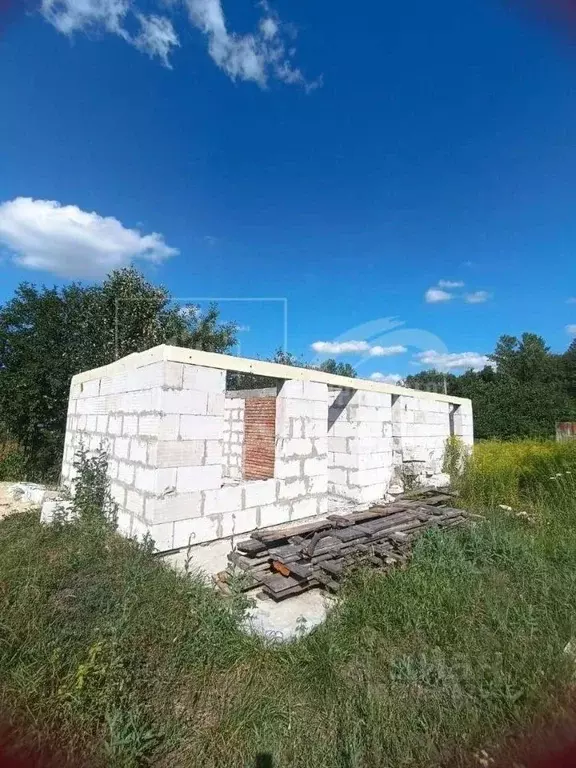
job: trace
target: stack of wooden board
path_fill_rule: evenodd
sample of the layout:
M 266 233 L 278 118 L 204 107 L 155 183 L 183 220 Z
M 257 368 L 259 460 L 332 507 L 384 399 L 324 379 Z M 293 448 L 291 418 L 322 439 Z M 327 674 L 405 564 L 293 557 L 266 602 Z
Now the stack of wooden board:
M 303 592 L 314 587 L 321 587 L 337 593 L 343 575 L 348 568 L 366 565 L 387 569 L 405 564 L 410 555 L 411 544 L 415 537 L 431 527 L 447 528 L 462 523 L 467 515 L 464 511 L 447 506 L 451 501 L 451 494 L 434 491 L 428 491 L 384 505 L 375 505 L 364 511 L 329 515 L 326 519 L 310 522 L 294 527 L 255 531 L 248 540 L 239 542 L 235 550 L 228 555 L 229 570 L 218 574 L 216 583 L 225 591 L 227 582 L 235 569 L 243 570 L 242 588 L 247 590 L 260 586 L 265 594 L 277 601 Z

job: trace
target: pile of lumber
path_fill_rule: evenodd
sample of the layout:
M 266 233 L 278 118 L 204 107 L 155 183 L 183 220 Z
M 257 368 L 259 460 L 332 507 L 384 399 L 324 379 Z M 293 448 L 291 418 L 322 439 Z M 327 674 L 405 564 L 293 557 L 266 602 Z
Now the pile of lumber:
M 243 572 L 241 581 L 244 591 L 260 586 L 264 594 L 278 601 L 316 587 L 321 587 L 336 593 L 341 585 L 343 576 L 348 569 L 360 566 L 373 566 L 385 570 L 405 564 L 409 558 L 413 539 L 431 527 L 448 528 L 462 523 L 467 515 L 464 511 L 450 507 L 451 494 L 428 490 L 409 498 L 401 498 L 389 504 L 375 505 L 364 511 L 328 515 L 326 519 L 306 523 L 299 526 L 255 531 L 248 540 L 239 542 L 235 550 L 228 555 L 229 569 L 216 576 L 216 583 L 225 593 L 231 575 L 237 568 Z

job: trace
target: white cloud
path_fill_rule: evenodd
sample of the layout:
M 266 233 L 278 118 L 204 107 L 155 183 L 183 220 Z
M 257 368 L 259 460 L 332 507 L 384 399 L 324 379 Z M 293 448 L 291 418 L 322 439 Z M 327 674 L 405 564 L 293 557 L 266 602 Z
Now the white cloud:
M 566 303 L 571 304 L 575 304 L 576 302 L 576 297 L 571 297 L 569 298 L 568 298 Z
M 320 354 L 330 354 L 337 355 L 349 353 L 360 353 L 369 351 L 370 345 L 365 341 L 352 341 L 338 342 L 316 341 L 310 346 L 314 351 Z
M 571 335 L 576 335 L 576 324 L 569 324 L 565 326 L 565 328 L 566 332 Z
M 116 218 L 101 216 L 94 212 L 86 212 L 74 205 L 62 205 L 58 202 L 20 197 L 0 204 L 0 243 L 12 252 L 14 261 L 23 267 L 48 271 L 63 277 L 95 278 L 103 276 L 111 270 L 127 265 L 134 259 L 142 259 L 154 263 L 158 263 L 178 253 L 177 249 L 170 247 L 165 243 L 162 235 L 155 233 L 144 235 L 137 230 L 124 227 Z
M 429 288 L 425 294 L 425 301 L 428 303 L 439 303 L 449 301 L 455 298 L 463 298 L 467 303 L 474 304 L 483 303 L 487 301 L 491 298 L 491 294 L 484 290 L 480 290 L 468 293 L 460 294 L 454 294 L 450 290 L 464 287 L 465 283 L 462 281 L 439 280 L 436 286 Z
M 480 370 L 486 366 L 492 364 L 489 358 L 485 355 L 473 352 L 453 353 L 441 353 L 434 350 L 428 350 L 415 355 L 415 360 L 421 365 L 432 366 L 440 370 L 447 370 L 467 369 Z
M 460 288 L 464 286 L 464 282 L 462 281 L 439 280 L 437 285 L 441 288 L 453 289 L 454 288 Z
M 268 17 L 261 20 L 259 25 L 261 33 L 265 39 L 271 39 L 275 37 L 278 33 L 279 29 L 277 22 L 271 17 Z
M 367 341 L 353 340 L 339 342 L 337 341 L 316 341 L 310 347 L 319 354 L 333 355 L 350 354 L 366 354 L 370 356 L 377 357 L 389 356 L 403 353 L 407 351 L 406 347 L 399 345 L 385 347 L 378 345 L 370 345 Z
M 474 304 L 483 303 L 489 300 L 491 297 L 490 293 L 484 290 L 479 290 L 474 292 L 465 294 L 464 298 L 467 303 Z
M 146 53 L 152 58 L 156 56 L 161 59 L 164 65 L 170 68 L 169 57 L 173 47 L 179 46 L 179 40 L 170 21 L 165 17 L 153 15 L 146 17 L 138 12 L 137 17 L 141 25 L 141 31 L 133 40 L 133 44 L 140 50 Z
M 385 383 L 395 385 L 402 385 L 404 377 L 399 374 L 386 374 L 379 372 L 375 372 L 370 375 L 371 380 Z
M 254 33 L 241 35 L 228 30 L 221 0 L 170 0 L 163 5 L 177 14 L 179 4 L 186 6 L 190 23 L 207 37 L 209 56 L 233 80 L 252 81 L 264 88 L 271 78 L 290 84 L 298 84 L 310 92 L 321 85 L 321 79 L 311 82 L 307 81 L 300 69 L 293 65 L 295 50 L 290 40 L 292 28 L 282 24 L 265 0 L 261 0 L 262 16 Z M 69 36 L 79 32 L 105 32 L 117 35 L 125 41 L 151 57 L 158 57 L 168 68 L 170 56 L 180 42 L 171 20 L 166 16 L 142 14 L 136 0 L 41 0 L 40 10 L 45 19 L 61 33 Z M 134 34 L 127 30 L 136 22 L 140 30 Z
M 42 14 L 57 30 L 64 34 L 69 34 L 82 29 L 94 29 L 102 27 L 107 31 L 125 36 L 126 34 L 122 26 L 130 6 L 129 0 L 42 0 L 40 8 Z
M 147 16 L 139 12 L 137 8 L 132 6 L 132 0 L 41 0 L 40 10 L 45 19 L 60 32 L 70 36 L 76 32 L 106 32 L 117 35 L 127 42 L 152 57 L 158 56 L 166 66 L 169 66 L 169 56 L 173 48 L 179 45 L 178 38 L 171 22 L 167 17 L 154 15 Z M 126 22 L 134 17 L 141 28 L 137 35 L 131 35 L 126 28 Z
M 266 15 L 261 19 L 256 33 L 243 35 L 233 34 L 228 31 L 221 0 L 185 0 L 188 10 L 191 22 L 207 36 L 209 54 L 216 64 L 234 80 L 238 79 L 255 82 L 264 88 L 269 78 L 274 78 L 290 84 L 299 84 L 311 91 L 321 83 L 308 83 L 299 69 L 294 67 L 291 61 L 294 51 L 292 47 L 287 47 L 281 32 L 282 28 L 278 18 L 274 16 L 265 0 L 260 4 Z
M 428 303 L 436 303 L 448 301 L 453 298 L 453 294 L 439 288 L 429 288 L 425 294 L 425 301 Z
M 405 353 L 408 349 L 404 346 L 400 345 L 396 345 L 385 347 L 378 345 L 370 347 L 369 352 L 370 356 L 379 357 L 386 356 L 390 356 Z

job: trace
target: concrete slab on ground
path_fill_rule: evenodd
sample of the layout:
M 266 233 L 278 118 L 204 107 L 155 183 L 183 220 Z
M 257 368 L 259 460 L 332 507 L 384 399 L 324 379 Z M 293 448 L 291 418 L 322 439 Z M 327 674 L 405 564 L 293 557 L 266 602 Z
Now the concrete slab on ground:
M 336 604 L 336 598 L 319 589 L 313 589 L 304 593 L 276 603 L 272 599 L 249 595 L 253 600 L 253 605 L 248 611 L 243 624 L 245 631 L 275 642 L 287 642 L 301 638 L 317 627 L 324 623 L 329 612 Z
M 19 512 L 39 507 L 47 496 L 54 495 L 53 491 L 49 490 L 46 486 L 34 483 L 24 482 L 4 481 L 0 483 L 0 519 L 12 513 Z

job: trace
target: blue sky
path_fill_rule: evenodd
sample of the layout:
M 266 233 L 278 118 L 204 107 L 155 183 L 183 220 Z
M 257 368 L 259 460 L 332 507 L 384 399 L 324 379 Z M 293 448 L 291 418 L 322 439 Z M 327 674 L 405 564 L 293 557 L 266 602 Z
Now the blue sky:
M 457 371 L 467 364 L 479 364 L 501 333 L 539 332 L 560 352 L 576 332 L 574 249 L 576 242 L 576 54 L 567 20 L 549 21 L 517 0 L 456 0 L 371 3 L 351 8 L 323 0 L 255 3 L 244 0 L 46 0 L 22 12 L 16 2 L 0 24 L 0 300 L 6 300 L 20 280 L 53 284 L 75 277 L 89 280 L 134 259 L 150 279 L 165 284 L 175 296 L 241 298 L 222 303 L 223 316 L 241 323 L 240 353 L 267 356 L 287 340 L 290 351 L 308 358 L 331 355 L 358 365 L 360 375 L 406 374 L 431 363 Z

